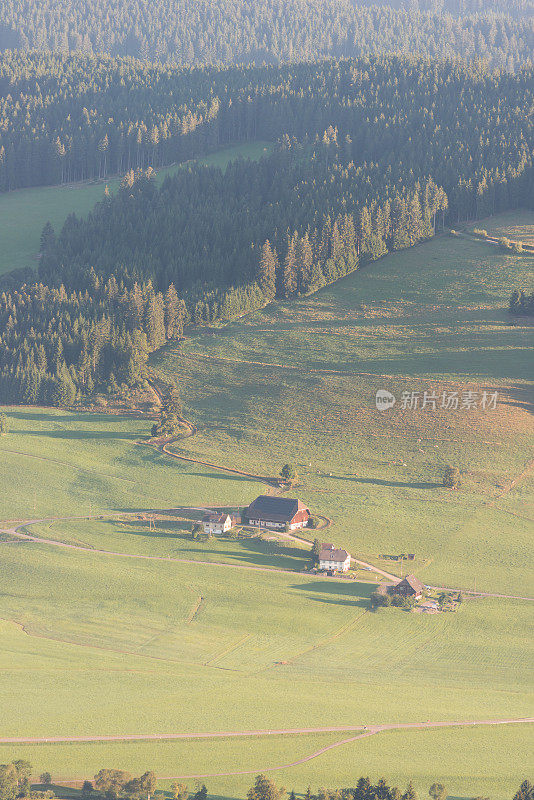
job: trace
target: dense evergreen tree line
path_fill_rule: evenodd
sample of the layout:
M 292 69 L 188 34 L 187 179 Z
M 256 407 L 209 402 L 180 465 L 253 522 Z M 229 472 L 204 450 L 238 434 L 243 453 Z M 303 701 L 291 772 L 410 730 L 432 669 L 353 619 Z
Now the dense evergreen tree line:
M 187 160 L 227 143 L 261 139 L 275 140 L 285 134 L 301 139 L 306 135 L 313 137 L 332 125 L 352 137 L 354 161 L 361 161 L 361 152 L 375 161 L 394 147 L 396 126 L 412 124 L 414 135 L 426 140 L 432 133 L 443 147 L 444 161 L 458 144 L 447 124 L 447 139 L 439 126 L 450 111 L 470 127 L 469 142 L 460 142 L 463 173 L 468 181 L 472 147 L 485 148 L 488 137 L 493 148 L 499 131 L 503 137 L 499 146 L 508 161 L 506 138 L 511 137 L 511 150 L 518 150 L 532 93 L 527 85 L 532 76 L 531 66 L 520 69 L 516 76 L 486 71 L 480 64 L 466 67 L 450 62 L 445 68 L 442 62 L 415 61 L 395 73 L 392 58 L 302 64 L 277 68 L 185 69 L 148 65 L 134 60 L 54 55 L 5 53 L 0 59 L 0 191 L 26 186 L 75 181 Z M 479 141 L 474 140 L 477 123 L 480 128 Z M 389 131 L 384 133 L 384 118 Z
M 151 167 L 128 170 L 116 195 L 106 197 L 84 221 L 70 216 L 58 234 L 48 225 L 43 232 L 38 285 L 5 294 L 0 305 L 0 398 L 28 402 L 65 402 L 75 395 L 139 381 L 147 353 L 179 334 L 186 315 L 196 322 L 234 317 L 276 298 L 305 294 L 357 268 L 360 263 L 427 239 L 446 221 L 455 223 L 533 202 L 532 67 L 513 74 L 488 71 L 485 67 L 389 56 L 348 61 L 218 71 L 198 70 L 180 74 L 182 85 L 191 79 L 190 103 L 200 103 L 211 80 L 225 97 L 213 118 L 197 127 L 210 133 L 196 144 L 201 149 L 215 142 L 278 138 L 278 144 L 270 156 L 256 162 L 237 160 L 226 169 L 187 166 L 157 188 Z M 128 63 L 151 108 L 165 108 L 175 72 Z M 175 328 L 164 321 L 169 286 L 180 295 L 180 324 Z M 143 83 L 148 75 L 162 75 L 162 87 Z
M 307 147 L 286 141 L 272 156 L 258 163 L 235 161 L 224 173 L 218 168 L 192 168 L 167 179 L 159 190 L 146 172 L 127 176 L 117 196 L 104 200 L 84 222 L 70 216 L 58 239 L 52 232 L 44 238 L 39 273 L 43 282 L 80 289 L 86 285 L 88 271 L 94 267 L 104 282 L 112 275 L 130 285 L 132 281 L 152 280 L 160 290 L 172 281 L 179 286 L 195 322 L 233 316 L 275 298 L 307 293 L 354 270 L 362 258 L 377 258 L 391 250 L 407 247 L 432 235 L 437 214 L 446 207 L 446 194 L 431 180 L 389 183 L 380 170 L 341 165 L 342 153 L 334 140 Z M 241 291 L 227 287 L 248 287 Z
M 7 52 L 0 59 L 0 192 L 26 186 L 77 181 L 125 172 L 129 169 L 186 160 L 216 147 L 225 135 L 218 122 L 221 100 L 229 108 L 232 89 L 225 75 L 214 70 L 183 70 L 145 65 L 134 60 L 39 54 L 20 54 Z M 238 87 L 248 77 L 237 74 L 231 77 Z
M 171 285 L 165 295 L 154 291 L 150 283 L 135 284 L 128 290 L 112 277 L 104 284 L 91 272 L 86 290 L 78 292 L 67 292 L 64 287 L 52 288 L 39 284 L 0 295 L 0 397 L 3 402 L 19 402 L 33 404 L 69 405 L 80 396 L 89 395 L 96 389 L 114 391 L 142 382 L 148 354 L 169 340 L 181 337 L 186 310 Z
M 378 0 L 252 0 L 126 0 L 1 0 L 0 49 L 14 49 L 129 56 L 190 66 L 194 64 L 271 63 L 357 56 L 380 52 L 411 52 L 431 57 L 448 56 L 489 59 L 490 64 L 512 70 L 532 55 L 532 0 Z
M 244 70 L 251 82 L 236 93 L 232 120 L 236 137 L 245 136 L 264 138 L 266 131 L 285 131 L 273 155 L 258 162 L 235 161 L 226 171 L 196 167 L 182 170 L 158 189 L 147 173 L 128 173 L 117 196 L 104 200 L 84 222 L 70 217 L 61 233 L 46 240 L 40 264 L 41 281 L 80 289 L 91 266 L 106 280 L 112 273 L 126 282 L 150 280 L 162 291 L 172 282 L 189 303 L 194 296 L 213 307 L 192 312 L 204 319 L 221 315 L 220 297 L 208 298 L 229 286 L 251 286 L 257 277 L 265 298 L 307 292 L 355 268 L 359 260 L 409 246 L 431 235 L 448 207 L 447 218 L 455 223 L 532 202 L 532 122 L 528 114 L 533 94 L 532 69 L 526 69 L 513 76 L 447 62 L 429 64 L 423 60 L 390 57 L 355 61 Z

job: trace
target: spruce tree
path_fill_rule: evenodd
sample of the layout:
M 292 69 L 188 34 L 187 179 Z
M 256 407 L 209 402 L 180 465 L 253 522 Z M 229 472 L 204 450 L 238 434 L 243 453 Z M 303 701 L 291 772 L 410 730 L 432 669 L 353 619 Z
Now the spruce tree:
M 276 251 L 272 249 L 269 240 L 266 240 L 262 248 L 260 260 L 258 268 L 258 282 L 261 290 L 268 301 L 274 299 L 276 292 L 276 279 L 278 268 L 278 260 L 276 255 Z

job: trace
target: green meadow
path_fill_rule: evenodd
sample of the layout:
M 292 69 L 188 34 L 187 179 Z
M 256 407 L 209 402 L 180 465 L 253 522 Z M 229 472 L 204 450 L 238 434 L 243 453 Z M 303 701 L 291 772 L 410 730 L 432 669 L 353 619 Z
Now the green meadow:
M 2 735 L 30 737 L 232 731 L 455 720 L 532 717 L 532 602 L 509 598 L 468 599 L 453 613 L 418 615 L 395 609 L 369 611 L 371 583 L 330 579 L 304 573 L 306 551 L 294 543 L 247 539 L 192 540 L 189 531 L 204 506 L 242 507 L 267 488 L 260 482 L 199 464 L 172 459 L 145 444 L 152 421 L 50 409 L 10 407 L 10 433 L 0 438 L 0 520 L 50 519 L 26 528 L 34 535 L 87 550 L 1 538 L 0 647 Z M 511 319 L 505 309 L 513 287 L 531 285 L 532 257 L 502 254 L 484 242 L 441 236 L 436 240 L 364 267 L 339 283 L 293 303 L 275 303 L 223 328 L 201 330 L 153 358 L 153 369 L 180 386 L 185 415 L 199 427 L 195 436 L 172 445 L 178 455 L 273 476 L 287 460 L 300 472 L 296 493 L 315 511 L 332 519 L 323 537 L 395 573 L 401 566 L 378 556 L 413 551 L 415 572 L 428 583 L 534 598 L 531 564 L 532 500 L 532 433 L 530 385 L 532 330 L 525 319 Z M 362 773 L 404 785 L 412 778 L 422 798 L 436 779 L 446 784 L 451 797 L 509 800 L 532 769 L 530 726 L 520 725 L 386 732 L 332 749 L 308 763 L 271 773 L 287 790 L 352 785 Z M 267 738 L 0 746 L 0 762 L 27 757 L 38 774 L 48 768 L 56 779 L 85 778 L 104 766 L 157 772 L 165 789 L 171 776 L 247 771 L 253 774 L 205 778 L 211 795 L 243 798 L 256 772 L 288 764 L 351 735 L 329 733 Z M 441 394 L 470 392 L 499 392 L 495 409 L 440 408 Z M 462 487 L 452 492 L 441 485 L 446 464 L 462 469 Z M 398 398 L 394 407 L 384 412 L 375 409 L 376 390 L 387 389 Z M 402 409 L 402 391 L 419 393 L 417 407 Z M 512 230 L 514 219 L 507 215 L 491 221 L 496 230 Z M 436 393 L 436 409 L 420 407 L 424 391 Z M 162 512 L 153 530 L 144 513 L 153 508 Z M 522 215 L 521 228 L 532 224 L 532 216 Z
M 60 231 L 68 215 L 73 213 L 79 216 L 86 216 L 92 209 L 96 203 L 103 199 L 106 185 L 111 193 L 118 188 L 120 181 L 119 177 L 112 177 L 107 180 L 75 183 L 66 185 L 23 189 L 7 193 L 0 194 L 0 275 L 15 269 L 30 267 L 36 268 L 41 232 L 47 221 L 51 222 L 56 232 Z M 225 168 L 230 161 L 239 157 L 257 159 L 267 152 L 270 146 L 268 143 L 256 142 L 227 148 L 200 159 L 197 163 Z M 157 178 L 160 182 L 167 176 L 173 174 L 182 165 L 175 165 L 157 170 Z
M 61 736 L 242 730 L 372 724 L 378 722 L 469 720 L 528 716 L 531 712 L 531 647 L 525 635 L 532 609 L 527 602 L 490 599 L 466 601 L 457 613 L 423 617 L 392 609 L 373 613 L 368 610 L 369 584 L 325 580 L 319 576 L 248 572 L 230 567 L 183 564 L 56 549 L 48 544 L 2 544 L 3 580 L 1 637 L 3 735 Z M 40 770 L 47 768 L 61 778 L 85 777 L 107 763 L 139 770 L 139 765 L 155 768 L 160 776 L 262 768 L 285 764 L 347 735 L 327 735 L 307 737 L 203 742 L 78 744 L 0 747 L 4 761 L 22 753 Z M 376 778 L 385 773 L 401 783 L 415 777 L 421 790 L 442 773 L 438 747 L 447 742 L 449 771 L 456 755 L 459 770 L 453 772 L 455 793 L 466 792 L 480 772 L 481 744 L 466 753 L 463 731 L 427 731 L 431 741 L 422 740 L 424 733 L 379 734 L 360 751 L 358 742 L 351 746 L 351 764 L 344 763 L 341 750 L 317 759 L 311 771 L 304 767 L 284 773 L 301 791 L 310 781 L 333 786 L 367 772 Z M 527 753 L 522 732 L 497 729 L 480 736 L 488 755 L 508 741 L 518 741 L 519 753 Z M 135 553 L 140 532 L 110 529 L 107 546 Z M 501 763 L 497 782 L 484 781 L 505 796 L 513 790 L 517 772 Z M 239 796 L 247 781 L 210 778 L 210 791 Z M 400 757 L 414 737 L 421 749 L 415 764 Z M 34 528 L 34 532 L 54 538 L 56 526 Z M 84 536 L 82 523 L 73 522 L 72 536 Z M 384 743 L 394 741 L 392 761 Z M 321 697 L 326 690 L 329 699 L 327 712 Z
M 154 361 L 161 374 L 179 383 L 189 416 L 199 428 L 198 436 L 174 446 L 176 452 L 261 473 L 276 474 L 284 462 L 294 462 L 300 475 L 299 495 L 316 511 L 334 520 L 330 535 L 338 543 L 372 559 L 383 553 L 415 552 L 418 573 L 423 581 L 478 589 L 533 596 L 530 554 L 532 519 L 532 472 L 509 492 L 509 488 L 532 460 L 531 371 L 533 335 L 530 321 L 510 317 L 505 308 L 514 286 L 531 284 L 533 257 L 502 254 L 485 242 L 442 236 L 431 242 L 376 262 L 310 297 L 291 303 L 276 303 L 220 330 L 206 330 L 193 334 L 183 346 L 165 349 Z M 451 491 L 441 486 L 444 468 L 451 463 L 463 472 L 461 490 Z M 374 396 L 379 389 L 390 390 L 398 400 L 389 411 L 377 411 Z M 443 409 L 441 397 L 457 392 L 458 408 Z M 417 407 L 402 407 L 402 392 L 416 393 Z M 465 391 L 473 393 L 477 408 L 461 408 Z M 497 393 L 496 407 L 481 408 L 485 391 L 487 399 Z M 422 409 L 425 391 L 436 400 Z
M 383 775 L 403 789 L 411 777 L 422 799 L 437 776 L 449 788 L 450 796 L 472 798 L 479 792 L 494 799 L 511 797 L 517 790 L 517 775 L 526 776 L 532 769 L 532 756 L 529 741 L 529 726 L 520 724 L 494 728 L 455 728 L 451 730 L 400 731 L 384 732 L 370 738 L 342 745 L 300 766 L 269 772 L 271 777 L 288 791 L 322 786 L 352 786 L 360 775 L 367 775 L 376 780 Z M 162 776 L 176 776 L 216 772 L 222 764 L 230 771 L 250 770 L 251 775 L 184 780 L 192 791 L 204 780 L 213 796 L 244 798 L 257 772 L 279 764 L 289 763 L 348 737 L 352 734 L 323 734 L 292 737 L 269 737 L 221 740 L 206 742 L 158 742 L 104 744 L 26 747 L 15 750 L 0 746 L 0 756 L 4 762 L 15 753 L 29 759 L 33 764 L 47 764 L 57 778 L 74 778 L 95 774 L 102 765 L 119 763 L 135 773 L 150 764 Z M 169 789 L 171 781 L 161 781 L 162 788 Z

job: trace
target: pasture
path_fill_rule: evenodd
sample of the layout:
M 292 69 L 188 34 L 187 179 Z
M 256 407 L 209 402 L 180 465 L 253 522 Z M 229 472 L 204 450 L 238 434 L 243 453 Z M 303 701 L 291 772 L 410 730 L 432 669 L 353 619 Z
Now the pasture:
M 416 552 L 419 576 L 425 581 L 469 588 L 476 588 L 516 594 L 519 586 L 533 594 L 529 552 L 532 520 L 532 480 L 528 473 L 512 488 L 532 460 L 532 425 L 529 377 L 533 339 L 530 321 L 510 319 L 505 307 L 514 285 L 529 285 L 533 258 L 498 253 L 486 243 L 442 237 L 412 250 L 395 254 L 368 266 L 312 296 L 290 304 L 278 302 L 219 331 L 206 330 L 191 336 L 182 348 L 168 348 L 153 361 L 162 375 L 179 382 L 188 414 L 199 428 L 199 435 L 175 446 L 175 452 L 259 472 L 276 473 L 285 461 L 294 461 L 301 479 L 298 493 L 312 508 L 333 518 L 333 540 L 372 559 L 382 553 Z M 444 469 L 449 463 L 463 471 L 461 490 L 451 492 L 441 486 Z M 377 411 L 374 399 L 377 389 L 391 390 L 398 402 L 387 412 Z M 462 393 L 470 391 L 479 402 L 477 409 L 462 409 Z M 441 409 L 441 398 L 457 391 L 458 409 Z M 402 392 L 417 393 L 418 407 L 402 409 Z M 484 394 L 499 393 L 496 408 L 480 408 Z M 421 408 L 424 392 L 434 393 L 436 407 Z
M 393 609 L 370 613 L 367 600 L 373 585 L 292 574 L 247 572 L 233 567 L 143 560 L 57 548 L 44 544 L 1 545 L 3 566 L 2 609 L 0 666 L 5 679 L 0 693 L 4 736 L 58 736 L 270 729 L 417 721 L 523 717 L 530 714 L 531 662 L 524 633 L 532 612 L 529 603 L 491 599 L 466 601 L 458 612 L 425 618 Z M 30 757 L 37 770 L 48 768 L 61 778 L 84 777 L 103 765 L 155 768 L 161 776 L 281 765 L 336 740 L 331 734 L 292 739 L 205 742 L 78 744 L 0 747 L 1 758 Z M 300 790 L 313 780 L 333 786 L 363 771 L 394 776 L 402 783 L 415 776 L 422 791 L 440 773 L 435 756 L 442 738 L 450 744 L 449 767 L 456 752 L 462 769 L 455 773 L 455 793 L 465 791 L 466 777 L 479 774 L 480 749 L 474 748 L 466 759 L 463 743 L 449 732 L 424 731 L 431 737 L 416 759 L 418 775 L 413 775 L 411 761 L 402 766 L 397 746 L 391 762 L 379 734 L 360 752 L 358 742 L 351 746 L 351 764 L 340 771 L 341 751 L 314 762 L 312 771 L 286 772 Z M 154 541 L 143 531 L 126 532 L 109 527 L 98 539 L 108 538 L 107 548 L 137 553 L 139 536 L 146 536 L 145 553 Z M 210 780 L 210 792 L 239 792 L 246 781 Z M 73 521 L 69 539 L 87 545 L 82 522 Z M 493 750 L 508 732 L 499 730 L 481 737 Z M 507 768 L 493 786 L 512 786 L 514 771 Z M 35 526 L 34 531 L 55 539 L 55 527 Z M 402 749 L 417 732 L 402 733 Z M 328 686 L 328 714 L 320 696 Z M 60 524 L 65 539 L 69 522 Z
M 211 469 L 178 463 L 170 465 L 168 458 L 142 442 L 147 440 L 152 423 L 151 419 L 129 419 L 103 414 L 65 412 L 60 410 L 15 407 L 2 409 L 9 415 L 10 433 L 0 439 L 1 468 L 3 491 L 0 497 L 0 519 L 23 519 L 109 512 L 132 512 L 158 508 L 174 508 L 181 505 L 218 504 L 241 505 L 260 492 L 264 486 L 247 478 L 231 477 Z
M 296 545 L 231 539 L 192 540 L 188 531 L 203 506 L 242 507 L 267 488 L 257 480 L 169 457 L 146 445 L 151 420 L 46 409 L 7 407 L 11 432 L 0 438 L 0 520 L 50 519 L 27 528 L 33 534 L 90 551 L 32 542 L 1 542 L 0 633 L 2 735 L 32 737 L 210 732 L 532 716 L 532 602 L 508 598 L 467 599 L 456 612 L 424 617 L 393 609 L 369 611 L 370 583 L 329 579 L 301 573 L 307 554 Z M 315 511 L 333 519 L 325 538 L 395 573 L 401 565 L 378 558 L 383 553 L 414 552 L 417 575 L 428 582 L 534 597 L 531 568 L 532 486 L 530 474 L 532 431 L 528 377 L 532 331 L 526 320 L 511 320 L 504 309 L 514 286 L 530 284 L 531 257 L 502 254 L 481 241 L 442 238 L 367 266 L 337 284 L 291 304 L 278 302 L 223 329 L 198 331 L 180 347 L 169 347 L 153 359 L 153 369 L 180 386 L 186 414 L 199 428 L 195 436 L 172 445 L 177 454 L 273 476 L 287 460 L 296 464 L 300 477 L 296 493 Z M 288 790 L 353 785 L 362 773 L 404 785 L 412 778 L 422 798 L 436 779 L 446 784 L 452 797 L 491 796 L 492 800 L 509 800 L 532 768 L 529 727 L 520 724 L 507 727 L 390 731 L 332 749 L 310 762 L 272 773 Z M 329 733 L 267 738 L 0 746 L 0 761 L 29 757 L 36 774 L 48 768 L 56 778 L 85 778 L 105 766 L 169 776 L 267 769 L 297 760 L 347 736 Z M 498 392 L 496 409 L 401 408 L 403 392 Z M 254 774 L 206 778 L 211 795 L 243 798 Z M 451 492 L 440 484 L 447 463 L 462 469 L 462 488 Z M 373 397 L 380 387 L 393 391 L 398 401 L 388 412 L 377 411 Z M 143 515 L 153 509 L 165 512 L 152 531 Z M 493 224 L 509 228 L 509 218 Z
M 30 267 L 36 268 L 41 233 L 46 222 L 50 221 L 56 231 L 59 232 L 68 215 L 73 213 L 79 216 L 85 216 L 90 212 L 96 203 L 103 199 L 106 185 L 111 193 L 119 187 L 120 177 L 111 176 L 108 180 L 75 183 L 66 185 L 29 188 L 0 194 L 0 275 L 15 269 Z M 224 168 L 230 161 L 239 157 L 255 159 L 259 158 L 270 148 L 269 144 L 260 142 L 230 147 L 200 159 L 197 163 Z M 171 175 L 182 165 L 175 165 L 157 170 L 157 180 L 162 181 L 167 175 Z

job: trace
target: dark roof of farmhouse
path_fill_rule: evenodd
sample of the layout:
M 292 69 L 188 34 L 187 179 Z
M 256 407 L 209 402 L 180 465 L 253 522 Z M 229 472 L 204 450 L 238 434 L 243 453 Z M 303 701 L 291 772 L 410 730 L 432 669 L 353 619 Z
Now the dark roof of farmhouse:
M 249 518 L 254 518 L 265 519 L 277 522 L 286 522 L 291 520 L 299 510 L 308 510 L 300 500 L 293 498 L 277 497 L 265 495 L 261 495 L 254 500 L 248 508 L 248 514 Z
M 399 589 L 400 586 L 405 587 L 407 586 L 417 593 L 422 593 L 424 586 L 420 580 L 413 575 L 409 575 L 394 586 L 394 590 Z
M 333 547 L 329 546 L 320 550 L 319 560 L 322 561 L 345 562 L 349 555 L 348 551 L 341 549 L 331 548 Z

